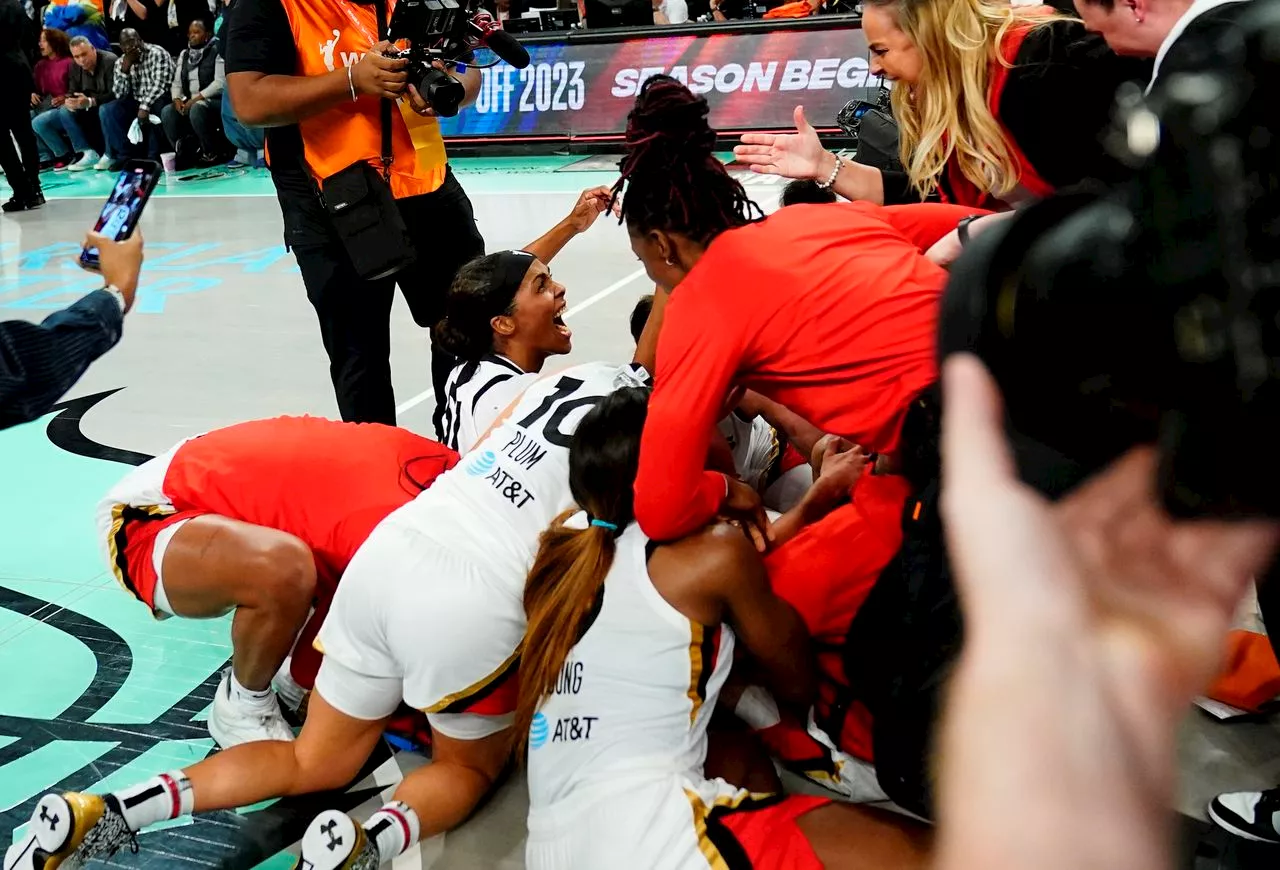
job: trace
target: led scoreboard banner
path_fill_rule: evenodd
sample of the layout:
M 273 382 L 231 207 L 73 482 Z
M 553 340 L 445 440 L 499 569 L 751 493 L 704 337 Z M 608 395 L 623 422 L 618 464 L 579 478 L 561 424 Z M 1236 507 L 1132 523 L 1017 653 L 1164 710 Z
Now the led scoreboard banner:
M 688 84 L 693 92 L 705 95 L 711 107 L 710 124 L 723 133 L 791 128 L 794 106 L 803 105 L 812 124 L 830 127 L 839 109 L 852 99 L 873 99 L 881 81 L 869 72 L 867 45 L 862 30 L 850 19 L 828 19 L 829 26 L 821 29 L 784 28 L 707 32 L 666 31 L 660 35 L 637 37 L 635 30 L 621 31 L 609 42 L 608 31 L 578 31 L 558 41 L 522 39 L 532 58 L 528 67 L 518 70 L 504 63 L 482 70 L 483 84 L 475 104 L 451 118 L 439 119 L 445 137 L 489 139 L 614 138 L 625 132 L 626 119 L 643 80 L 663 72 Z

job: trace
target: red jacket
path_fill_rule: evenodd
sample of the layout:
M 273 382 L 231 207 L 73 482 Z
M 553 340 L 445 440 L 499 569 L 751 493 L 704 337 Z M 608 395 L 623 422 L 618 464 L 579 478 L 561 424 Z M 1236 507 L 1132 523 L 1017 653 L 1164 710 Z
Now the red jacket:
M 788 206 L 763 221 L 722 233 L 671 295 L 658 345 L 655 384 L 643 437 L 635 494 L 635 516 L 646 534 L 657 541 L 677 538 L 701 527 L 716 514 L 725 493 L 724 477 L 704 470 L 711 433 L 731 385 L 742 384 L 777 401 L 825 431 L 843 435 L 871 450 L 893 449 L 908 402 L 936 379 L 935 326 L 947 272 L 923 257 L 923 252 L 975 210 L 953 205 L 929 204 L 884 207 L 863 203 Z

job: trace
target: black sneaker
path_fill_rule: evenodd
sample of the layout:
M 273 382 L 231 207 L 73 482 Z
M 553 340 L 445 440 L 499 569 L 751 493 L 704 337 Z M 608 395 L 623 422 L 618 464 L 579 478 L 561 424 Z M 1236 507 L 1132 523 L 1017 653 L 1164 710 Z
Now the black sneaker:
M 381 863 L 380 855 L 376 844 L 368 838 L 363 827 L 344 813 L 334 810 L 327 810 L 318 815 L 307 828 L 301 842 L 300 856 L 294 870 L 377 870 Z
M 1234 835 L 1251 841 L 1275 844 L 1280 844 L 1280 786 L 1266 791 L 1237 792 L 1220 794 L 1209 804 L 1208 814 L 1216 824 Z
M 38 193 L 32 196 L 21 197 L 16 194 L 0 206 L 0 211 L 7 213 L 11 213 L 34 209 L 39 207 L 46 203 L 42 193 Z

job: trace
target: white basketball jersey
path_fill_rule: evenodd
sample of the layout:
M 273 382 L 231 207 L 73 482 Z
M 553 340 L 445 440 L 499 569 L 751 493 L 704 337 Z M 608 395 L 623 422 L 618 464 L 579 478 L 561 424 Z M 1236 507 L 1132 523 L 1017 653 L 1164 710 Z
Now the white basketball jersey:
M 457 553 L 464 554 L 521 586 L 535 556 L 539 537 L 557 515 L 573 505 L 569 484 L 569 444 L 579 422 L 596 403 L 619 387 L 647 385 L 649 376 L 641 366 L 597 362 L 577 366 L 544 378 L 530 386 L 506 420 L 471 450 L 457 466 L 437 478 L 433 485 L 387 519 L 386 523 L 407 524 Z
M 447 380 L 445 390 L 446 395 L 441 426 L 442 443 L 460 453 L 468 452 L 499 416 L 527 388 L 539 379 L 539 374 L 524 371 L 512 361 L 500 355 L 490 354 L 477 361 L 463 363 L 454 368 Z
M 701 781 L 706 752 L 706 730 L 720 690 L 732 665 L 734 637 L 729 626 L 703 627 L 674 609 L 651 583 L 647 567 L 647 539 L 634 523 L 617 542 L 617 549 L 594 620 L 566 660 L 554 692 L 535 715 L 530 732 L 528 762 L 531 814 L 551 807 L 577 790 L 608 789 L 620 780 L 635 784 L 649 776 L 657 782 L 682 773 Z
M 775 429 L 761 415 L 746 420 L 736 412 L 732 412 L 718 423 L 719 432 L 726 438 L 733 456 L 736 470 L 740 478 L 754 489 L 761 490 L 768 472 L 780 454 L 781 448 Z

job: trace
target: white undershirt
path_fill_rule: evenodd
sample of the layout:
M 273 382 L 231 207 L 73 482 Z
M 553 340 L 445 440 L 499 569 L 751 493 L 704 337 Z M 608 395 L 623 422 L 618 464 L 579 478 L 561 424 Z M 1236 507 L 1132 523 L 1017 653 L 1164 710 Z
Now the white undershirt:
M 1161 45 L 1156 55 L 1151 80 L 1145 92 L 1149 94 L 1158 76 L 1163 59 L 1171 47 L 1184 32 L 1189 25 L 1200 16 L 1220 6 L 1235 2 L 1247 2 L 1247 0 L 1195 0 L 1173 26 Z

